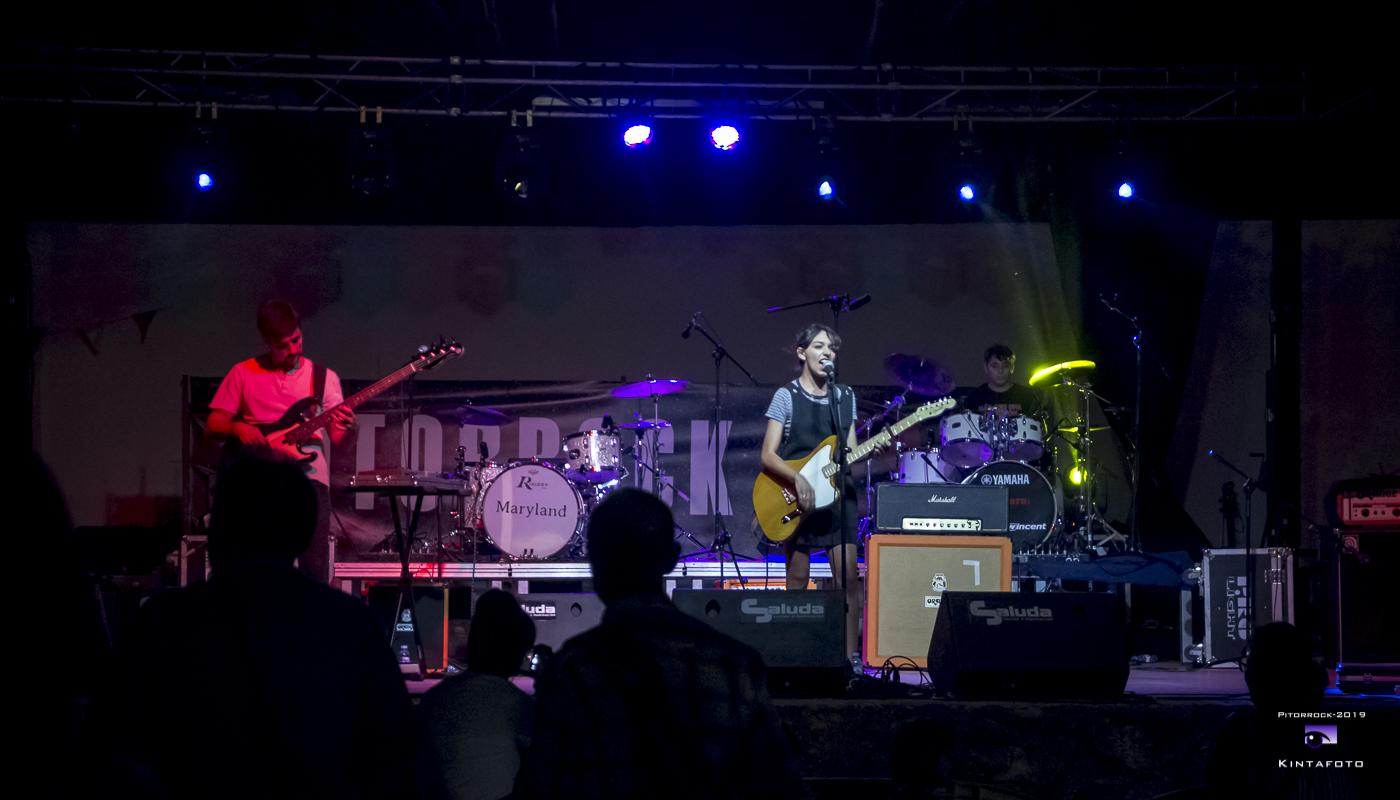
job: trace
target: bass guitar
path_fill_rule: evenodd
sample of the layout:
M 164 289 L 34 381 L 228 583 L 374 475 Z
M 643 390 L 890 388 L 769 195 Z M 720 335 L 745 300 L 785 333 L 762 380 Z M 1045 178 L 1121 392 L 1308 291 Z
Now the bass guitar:
M 295 402 L 278 421 L 261 424 L 251 423 L 263 433 L 267 441 L 267 448 L 274 453 L 301 463 L 309 463 L 316 455 L 305 449 L 307 445 L 317 440 L 321 430 L 331 422 L 335 408 L 346 407 L 352 410 L 411 376 L 434 367 L 445 360 L 462 354 L 465 350 L 459 342 L 442 340 L 437 344 L 422 351 L 405 365 L 356 393 L 331 409 L 321 409 L 317 397 L 307 397 Z

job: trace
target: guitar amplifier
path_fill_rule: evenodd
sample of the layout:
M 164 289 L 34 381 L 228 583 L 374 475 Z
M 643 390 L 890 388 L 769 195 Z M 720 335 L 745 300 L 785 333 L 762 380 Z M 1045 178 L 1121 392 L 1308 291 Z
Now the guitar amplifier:
M 1400 528 L 1400 477 L 1386 476 L 1339 481 L 1330 490 L 1333 501 L 1328 508 L 1334 527 L 1367 527 Z
M 912 484 L 884 483 L 876 486 L 875 519 L 876 529 L 882 531 L 1000 533 L 1008 530 L 1008 489 L 1002 486 L 951 484 Z

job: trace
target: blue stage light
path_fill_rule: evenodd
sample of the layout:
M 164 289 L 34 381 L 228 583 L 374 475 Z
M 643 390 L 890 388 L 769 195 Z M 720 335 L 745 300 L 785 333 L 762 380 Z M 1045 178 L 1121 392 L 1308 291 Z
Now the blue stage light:
M 734 126 L 725 124 L 717 126 L 710 131 L 710 138 L 714 147 L 720 150 L 725 151 L 731 150 L 736 147 L 740 140 L 740 133 Z
M 958 190 L 959 198 L 964 202 L 971 202 L 976 199 L 976 191 L 974 187 L 971 183 L 962 183 Z
M 823 178 L 817 186 L 817 196 L 822 200 L 832 200 L 836 195 L 835 185 L 830 178 Z
M 201 192 L 213 189 L 215 185 L 215 181 L 213 175 L 208 172 L 198 172 L 195 177 L 196 188 Z
M 625 145 L 630 148 L 634 148 L 643 147 L 651 143 L 653 134 L 652 129 L 649 125 L 643 124 L 633 124 L 627 128 L 623 135 L 623 140 Z
M 1127 200 L 1133 198 L 1135 194 L 1135 187 L 1130 181 L 1122 181 L 1117 188 L 1117 195 L 1120 199 Z

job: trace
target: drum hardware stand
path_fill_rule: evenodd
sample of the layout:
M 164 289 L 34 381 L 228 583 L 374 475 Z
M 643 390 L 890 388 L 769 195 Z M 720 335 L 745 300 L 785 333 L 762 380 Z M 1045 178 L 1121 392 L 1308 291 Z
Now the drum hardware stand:
M 662 425 L 656 425 L 648 429 L 644 429 L 634 432 L 636 436 L 632 452 L 636 482 L 640 484 L 643 469 L 651 473 L 656 494 L 660 497 L 666 475 L 660 461 L 659 439 L 661 434 Z M 699 550 L 705 550 L 705 544 L 679 523 L 673 523 L 676 533 L 692 542 Z M 652 423 L 661 422 L 659 411 L 659 399 L 661 395 L 653 392 L 650 396 L 653 406 Z M 671 484 L 669 488 L 688 505 L 691 498 L 678 486 Z M 639 451 L 643 448 L 647 449 L 648 459 L 642 461 Z M 638 422 L 645 422 L 639 412 L 634 412 L 634 419 Z M 653 380 L 653 375 L 649 373 L 645 376 L 647 381 Z
M 762 385 L 715 337 L 704 322 L 703 314 L 697 311 L 692 317 L 690 325 L 682 336 L 686 339 L 692 329 L 700 332 L 713 346 L 712 356 L 715 375 L 713 413 L 715 455 L 714 459 L 713 506 L 714 539 L 709 548 L 699 553 L 690 553 L 688 557 L 711 553 L 717 555 L 720 563 L 720 579 L 722 584 L 724 577 L 724 555 L 729 556 L 741 585 L 746 585 L 746 581 L 739 567 L 732 543 L 732 537 L 724 522 L 721 510 L 721 465 L 723 450 L 721 443 L 721 366 L 726 358 L 732 363 L 756 386 Z
M 1086 550 L 1101 548 L 1110 543 L 1126 543 L 1131 550 L 1131 539 L 1119 532 L 1101 516 L 1094 501 L 1095 470 L 1092 450 L 1093 440 L 1090 412 L 1090 398 L 1096 398 L 1103 402 L 1108 402 L 1095 392 L 1087 381 L 1079 381 L 1067 376 L 1063 384 L 1081 396 L 1081 412 L 1077 422 L 1077 442 L 1074 448 L 1078 456 L 1076 465 L 1083 471 L 1084 480 L 1080 487 L 1079 508 L 1081 516 L 1081 532 Z M 1095 540 L 1094 525 L 1107 532 L 1101 539 Z

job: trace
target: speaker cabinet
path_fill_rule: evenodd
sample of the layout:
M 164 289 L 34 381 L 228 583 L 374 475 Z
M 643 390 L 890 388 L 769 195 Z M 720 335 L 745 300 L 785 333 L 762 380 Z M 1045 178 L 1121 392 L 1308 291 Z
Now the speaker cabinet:
M 936 692 L 961 698 L 1018 697 L 1069 699 L 1102 699 L 1120 696 L 1127 682 L 1129 658 L 1126 646 L 1124 605 L 1116 595 L 1103 593 L 1018 593 L 946 592 L 928 646 L 929 670 Z
M 868 539 L 866 551 L 867 575 L 863 659 L 867 666 L 879 667 L 892 657 L 904 657 L 921 667 L 927 667 L 928 639 L 938 616 L 945 591 L 1006 591 L 1010 589 L 1012 555 L 1009 537 L 887 534 L 877 534 Z
M 681 611 L 707 623 L 719 631 L 756 649 L 768 667 L 770 690 L 775 696 L 825 695 L 838 693 L 844 686 L 849 667 L 844 652 L 844 593 L 839 591 L 741 591 L 676 589 L 671 598 Z
M 536 645 L 546 645 L 556 652 L 569 639 L 601 623 L 605 604 L 593 593 L 566 593 L 529 593 L 517 595 L 517 599 L 521 607 L 536 625 Z

